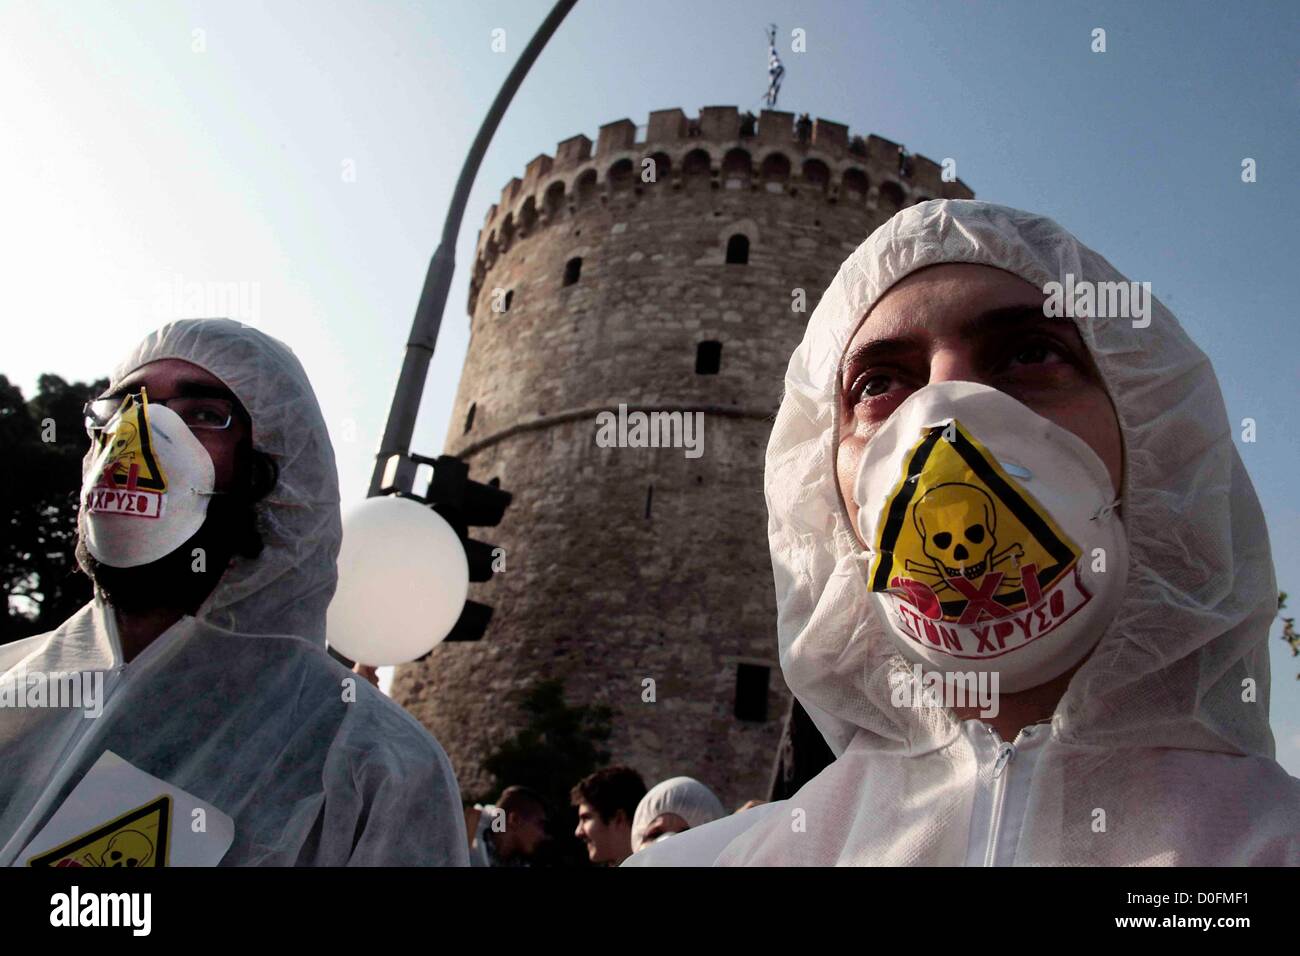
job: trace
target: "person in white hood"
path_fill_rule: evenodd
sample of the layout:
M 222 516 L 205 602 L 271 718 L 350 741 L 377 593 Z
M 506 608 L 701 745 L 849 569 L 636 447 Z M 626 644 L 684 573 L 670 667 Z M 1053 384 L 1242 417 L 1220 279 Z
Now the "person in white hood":
M 837 758 L 792 796 L 687 832 L 630 857 L 625 865 L 1268 865 L 1300 863 L 1300 784 L 1277 765 L 1268 717 L 1268 632 L 1278 596 L 1263 516 L 1236 448 L 1214 371 L 1168 310 L 1050 219 L 984 202 L 939 200 L 905 209 L 876 231 L 846 260 L 818 305 L 787 370 L 784 398 L 768 445 L 765 477 L 783 673 Z
M 283 343 L 235 321 L 217 319 L 176 321 L 147 336 L 115 371 L 105 398 L 86 407 L 93 442 L 85 460 L 78 559 L 97 585 L 92 601 L 55 631 L 0 647 L 0 681 L 35 673 L 68 672 L 103 674 L 102 711 L 91 720 L 79 708 L 0 708 L 0 865 L 23 864 L 20 854 L 106 751 L 232 818 L 235 834 L 219 865 L 468 865 L 467 845 L 457 783 L 443 749 L 413 718 L 326 652 L 325 615 L 336 584 L 341 528 L 336 467 L 324 420 L 301 364 Z
M 707 786 L 691 777 L 679 776 L 662 781 L 651 788 L 638 804 L 634 815 L 631 833 L 631 850 L 635 853 L 657 841 L 718 819 L 726 815 L 726 811 L 718 798 Z

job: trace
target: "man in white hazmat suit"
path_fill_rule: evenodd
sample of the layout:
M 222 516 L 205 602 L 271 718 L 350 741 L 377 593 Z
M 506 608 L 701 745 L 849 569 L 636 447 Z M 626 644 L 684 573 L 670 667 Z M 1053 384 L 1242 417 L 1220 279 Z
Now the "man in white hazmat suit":
M 783 673 L 837 757 L 792 797 L 691 830 L 631 857 L 625 865 L 1250 865 L 1300 863 L 1300 785 L 1277 765 L 1268 718 L 1268 631 L 1278 599 L 1263 516 L 1237 451 L 1214 372 L 1168 311 L 1056 224 L 1040 216 L 975 201 L 930 201 L 901 211 L 851 254 L 824 295 L 788 368 L 784 398 L 768 446 L 765 477 Z M 978 702 L 954 693 L 963 678 L 992 693 Z
M 0 865 L 28 865 L 24 851 L 106 751 L 232 819 L 233 837 L 220 865 L 467 865 L 466 836 L 456 780 L 442 748 L 411 716 L 332 659 L 325 650 L 325 614 L 335 586 L 341 528 L 335 459 L 314 393 L 298 360 L 281 342 L 231 320 L 179 320 L 147 336 L 117 369 L 104 401 L 86 407 L 93 441 L 85 461 L 78 559 L 96 583 L 96 598 L 55 631 L 0 647 L 0 681 L 37 673 L 72 672 L 103 675 L 103 700 L 95 717 L 70 707 L 7 707 L 0 714 Z

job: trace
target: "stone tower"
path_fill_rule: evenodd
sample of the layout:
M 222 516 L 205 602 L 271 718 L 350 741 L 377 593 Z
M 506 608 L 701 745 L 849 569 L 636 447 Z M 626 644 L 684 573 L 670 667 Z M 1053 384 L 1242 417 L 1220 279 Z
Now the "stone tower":
M 782 394 L 784 370 L 817 301 L 848 253 L 901 207 L 935 197 L 971 198 L 961 181 L 944 182 L 939 165 L 876 136 L 852 137 L 842 124 L 765 110 L 757 119 L 732 107 L 705 107 L 695 119 L 676 109 L 654 111 L 644 129 L 625 119 L 601 126 L 595 146 L 582 134 L 559 143 L 555 157 L 540 155 L 507 184 L 480 231 L 470 290 L 471 337 L 445 450 L 465 459 L 477 481 L 497 478 L 515 497 L 501 525 L 482 536 L 505 549 L 506 570 L 470 593 L 496 611 L 482 642 L 442 644 L 425 660 L 399 669 L 392 695 L 431 729 L 452 758 L 464 792 L 480 792 L 489 782 L 478 764 L 493 747 L 518 729 L 508 695 L 539 677 L 562 676 L 569 704 L 601 702 L 614 709 L 613 760 L 635 765 L 649 785 L 672 775 L 689 774 L 711 785 L 729 807 L 765 795 L 789 695 L 777 664 L 776 617 L 762 482 L 765 444 Z M 598 416 L 625 405 L 629 411 L 703 413 L 702 454 L 679 447 L 601 447 Z M 654 702 L 644 701 L 647 677 L 654 680 Z

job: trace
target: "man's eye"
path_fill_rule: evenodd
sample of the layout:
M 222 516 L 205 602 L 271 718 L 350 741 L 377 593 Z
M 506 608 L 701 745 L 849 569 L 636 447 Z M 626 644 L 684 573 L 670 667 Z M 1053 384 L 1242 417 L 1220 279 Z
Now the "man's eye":
M 178 401 L 174 408 L 185 423 L 191 427 L 208 428 L 224 428 L 230 419 L 231 407 L 227 402 L 218 399 Z
M 1014 353 L 1009 364 L 1013 366 L 1018 365 L 1031 365 L 1044 364 L 1063 361 L 1061 353 L 1055 348 L 1048 344 L 1040 343 L 1026 346 Z
M 892 375 L 880 373 L 869 373 L 861 376 L 855 381 L 852 391 L 854 400 L 859 401 L 865 398 L 873 397 L 885 394 L 893 387 L 895 380 Z

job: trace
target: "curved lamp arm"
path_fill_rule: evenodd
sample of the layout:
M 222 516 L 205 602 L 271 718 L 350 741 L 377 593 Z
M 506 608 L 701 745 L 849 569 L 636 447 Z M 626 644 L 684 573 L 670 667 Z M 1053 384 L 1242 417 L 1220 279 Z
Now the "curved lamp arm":
M 492 104 L 478 132 L 463 166 L 451 200 L 440 241 L 430 263 L 406 347 L 404 359 L 370 482 L 368 498 L 379 495 L 387 463 L 394 456 L 403 456 L 408 452 L 455 265 L 454 249 L 470 190 L 483 157 L 505 111 L 534 61 L 577 0 L 558 0 L 519 57 Z

